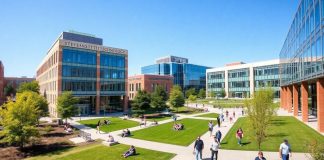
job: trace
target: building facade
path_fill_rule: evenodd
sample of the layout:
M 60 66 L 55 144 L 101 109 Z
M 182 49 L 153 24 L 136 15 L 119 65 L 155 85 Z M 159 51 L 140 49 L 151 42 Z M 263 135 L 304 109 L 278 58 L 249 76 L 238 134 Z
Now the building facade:
M 145 91 L 149 93 L 155 92 L 154 91 L 157 86 L 162 86 L 168 94 L 170 91 L 173 85 L 173 77 L 168 75 L 134 75 L 136 76 L 132 76 L 128 77 L 128 96 L 130 100 L 134 99 L 134 98 L 139 90 Z
M 259 89 L 263 87 L 269 86 L 273 89 L 275 93 L 274 97 L 279 99 L 280 95 L 280 91 L 279 68 L 279 60 L 268 60 L 270 61 L 265 61 L 246 64 L 242 62 L 233 63 L 229 64 L 224 67 L 209 69 L 206 72 L 206 78 L 207 76 L 206 85 L 206 95 L 210 95 L 211 92 L 214 92 L 218 96 L 223 89 L 227 98 L 250 98 L 253 93 Z
M 49 111 L 51 115 L 57 117 L 58 115 L 56 105 L 57 98 L 63 91 L 71 91 L 73 95 L 79 98 L 79 102 L 78 106 L 80 110 L 80 115 L 84 115 L 101 114 L 106 112 L 119 111 L 127 111 L 127 86 L 128 64 L 128 51 L 124 49 L 115 48 L 103 46 L 103 40 L 92 35 L 73 32 L 63 32 L 48 51 L 46 56 L 37 69 L 37 78 L 36 78 L 40 85 L 40 92 L 45 95 L 49 103 Z
M 299 5 L 280 53 L 280 65 L 281 95 L 281 107 L 297 116 L 301 116 L 304 122 L 308 122 L 310 116 L 317 120 L 318 128 L 319 132 L 324 132 L 324 65 L 323 61 L 324 49 L 324 37 L 323 33 L 324 19 L 324 0 L 300 0 Z
M 145 66 L 141 68 L 141 73 L 143 74 L 164 75 L 168 75 L 173 76 L 173 83 L 174 85 L 178 85 L 183 88 L 182 89 L 186 90 L 190 88 L 194 88 L 197 90 L 201 89 L 206 87 L 206 77 L 205 73 L 206 71 L 209 67 L 198 65 L 188 63 L 188 59 L 186 58 L 179 57 L 173 56 L 168 56 L 166 57 L 160 58 L 156 60 L 156 64 Z

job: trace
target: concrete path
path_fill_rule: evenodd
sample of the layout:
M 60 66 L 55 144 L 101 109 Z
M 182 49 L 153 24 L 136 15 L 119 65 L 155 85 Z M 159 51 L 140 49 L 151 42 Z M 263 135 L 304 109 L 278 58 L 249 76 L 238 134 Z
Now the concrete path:
M 109 134 L 113 135 L 114 138 L 120 143 L 148 149 L 166 152 L 177 154 L 172 160 L 194 160 L 193 149 L 194 142 L 188 146 L 182 146 L 163 143 L 149 141 L 136 139 L 128 137 L 124 138 L 118 136 L 123 130 L 116 131 L 109 133 L 96 133 L 95 129 L 87 127 L 78 123 L 79 118 L 77 117 L 70 121 L 69 121 L 71 125 L 79 129 L 91 134 L 93 139 L 99 139 L 106 140 Z M 196 114 L 192 115 L 181 115 L 180 113 L 178 119 L 189 118 L 211 120 L 216 120 L 215 118 L 197 117 L 195 116 L 211 113 L 219 113 L 224 112 L 228 110 L 231 116 L 234 111 L 236 114 L 236 118 L 234 118 L 232 123 L 229 122 L 228 118 L 225 119 L 220 128 L 215 126 L 213 132 L 213 136 L 218 129 L 222 132 L 222 139 L 226 135 L 237 119 L 242 116 L 241 113 L 241 109 L 237 108 L 232 108 L 221 110 L 216 108 L 212 108 L 212 106 L 204 105 L 204 108 L 208 107 L 209 112 Z M 230 150 L 226 150 L 220 149 L 218 154 L 219 160 L 251 160 L 255 158 L 257 154 L 257 151 L 248 151 Z M 210 153 L 209 149 L 213 138 L 211 137 L 209 132 L 207 132 L 200 137 L 204 141 L 205 147 L 203 154 L 203 159 L 205 160 L 210 159 Z M 269 160 L 278 160 L 279 158 L 277 152 L 264 152 L 265 157 Z M 306 154 L 302 153 L 294 153 L 292 159 L 295 160 L 307 160 Z M 147 127 L 135 127 L 129 128 L 130 132 L 142 129 L 147 128 Z M 158 122 L 160 124 L 168 123 L 172 121 L 171 117 L 170 119 Z M 188 105 L 195 108 L 196 108 L 196 105 Z M 198 105 L 197 108 L 202 108 L 202 105 Z M 94 117 L 89 117 L 90 120 Z M 201 126 L 207 128 L 207 123 L 206 126 Z M 83 120 L 88 118 L 82 118 Z M 99 118 L 98 116 L 94 118 Z

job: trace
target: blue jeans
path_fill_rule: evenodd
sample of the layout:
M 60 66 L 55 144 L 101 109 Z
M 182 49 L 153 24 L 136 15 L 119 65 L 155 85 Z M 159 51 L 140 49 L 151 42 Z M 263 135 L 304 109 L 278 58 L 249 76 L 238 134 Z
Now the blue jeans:
M 200 151 L 196 149 L 195 150 L 195 154 L 196 160 L 202 160 L 202 152 L 200 149 Z
M 289 160 L 289 153 L 288 155 L 282 154 L 282 160 Z
M 242 144 L 241 141 L 243 139 L 239 138 L 238 139 L 238 144 L 241 145 Z

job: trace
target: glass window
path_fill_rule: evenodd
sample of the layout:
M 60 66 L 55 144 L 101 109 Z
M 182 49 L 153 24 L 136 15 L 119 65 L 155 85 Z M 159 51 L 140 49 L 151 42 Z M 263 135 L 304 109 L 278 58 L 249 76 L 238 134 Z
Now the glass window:
M 315 8 L 315 26 L 318 27 L 320 23 L 320 14 L 319 3 L 316 3 Z

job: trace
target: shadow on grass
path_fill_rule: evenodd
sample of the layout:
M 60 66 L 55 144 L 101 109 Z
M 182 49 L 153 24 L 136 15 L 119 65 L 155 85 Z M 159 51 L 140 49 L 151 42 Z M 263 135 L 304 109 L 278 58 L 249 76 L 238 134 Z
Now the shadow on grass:
M 26 154 L 30 156 L 35 156 L 49 154 L 54 155 L 58 155 L 62 153 L 71 148 L 76 147 L 72 144 L 67 142 L 58 142 L 60 143 L 55 143 L 47 145 L 36 145 L 24 148 L 23 151 Z
M 282 133 L 277 133 L 275 134 L 269 134 L 268 137 L 285 137 L 289 135 Z
M 62 137 L 70 135 L 71 134 L 68 134 L 60 132 L 55 132 L 53 133 L 47 133 L 42 135 L 45 137 Z
M 276 126 L 281 126 L 287 124 L 287 122 L 283 120 L 271 120 L 271 125 Z

